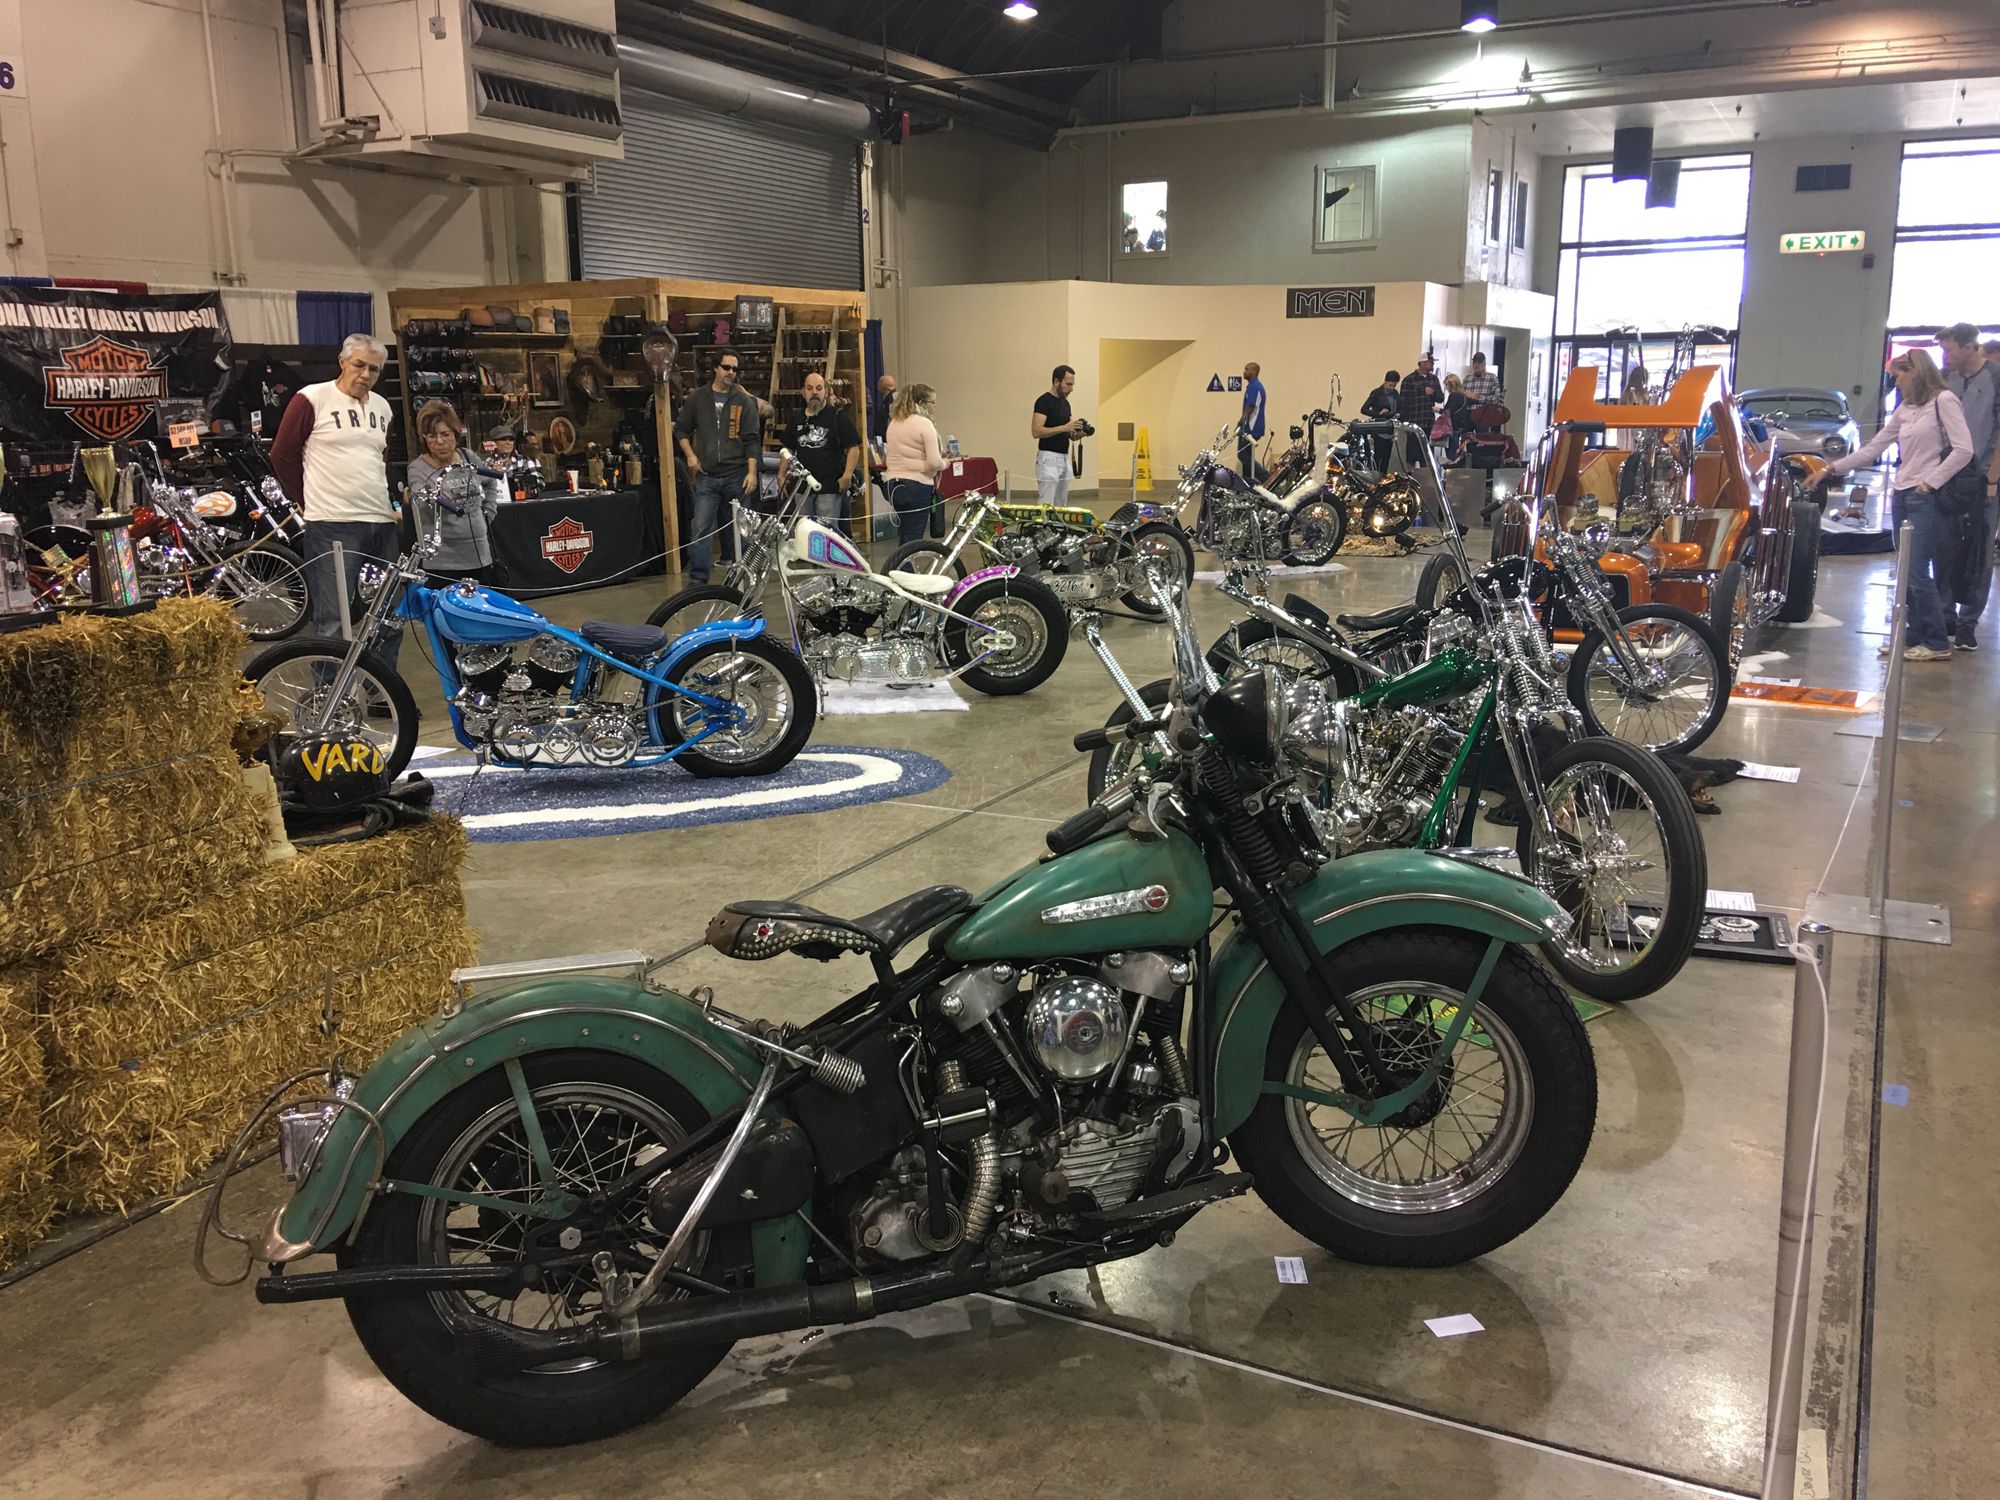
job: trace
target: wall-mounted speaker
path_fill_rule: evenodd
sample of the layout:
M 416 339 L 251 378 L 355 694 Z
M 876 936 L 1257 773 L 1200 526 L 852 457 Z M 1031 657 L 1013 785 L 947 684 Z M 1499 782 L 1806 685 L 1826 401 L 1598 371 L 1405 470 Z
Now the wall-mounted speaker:
M 1613 140 L 1613 167 L 1612 176 L 1614 181 L 1643 180 L 1648 178 L 1651 170 L 1654 132 L 1650 126 L 1638 126 L 1616 129 Z
M 1652 162 L 1647 178 L 1646 209 L 1676 207 L 1682 163 L 1677 159 L 1657 159 Z

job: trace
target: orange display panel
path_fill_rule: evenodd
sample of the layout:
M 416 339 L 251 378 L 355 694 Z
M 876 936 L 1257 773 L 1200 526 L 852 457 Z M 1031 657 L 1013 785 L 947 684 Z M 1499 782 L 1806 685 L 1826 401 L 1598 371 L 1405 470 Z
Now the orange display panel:
M 1682 428 L 1692 430 L 1700 425 L 1709 404 L 1710 391 L 1717 383 L 1721 373 L 1719 365 L 1695 365 L 1680 377 L 1659 404 L 1633 405 L 1599 402 L 1596 397 L 1599 369 L 1581 365 L 1572 370 L 1556 406 L 1554 422 L 1602 422 L 1609 428 Z

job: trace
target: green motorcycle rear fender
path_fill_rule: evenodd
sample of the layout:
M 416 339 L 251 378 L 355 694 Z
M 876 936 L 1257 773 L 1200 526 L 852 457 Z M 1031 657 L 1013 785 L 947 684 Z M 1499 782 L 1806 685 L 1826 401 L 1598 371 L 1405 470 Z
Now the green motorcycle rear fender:
M 1171 828 L 1163 838 L 1143 839 L 1115 834 L 1022 870 L 980 895 L 975 909 L 950 933 L 944 948 L 948 958 L 963 964 L 1072 956 L 1132 948 L 1189 949 L 1198 944 L 1212 919 L 1214 884 L 1198 844 L 1181 831 Z
M 763 1065 L 748 1044 L 709 1023 L 695 1004 L 678 994 L 606 977 L 562 976 L 495 989 L 410 1029 L 355 1081 L 351 1108 L 339 1113 L 293 1196 L 272 1220 L 258 1259 L 281 1263 L 332 1247 L 358 1224 L 371 1199 L 377 1159 L 369 1115 L 382 1125 L 381 1160 L 390 1159 L 403 1135 L 439 1101 L 508 1062 L 552 1051 L 597 1051 L 633 1058 L 673 1078 L 712 1115 L 746 1099 Z M 796 1215 L 755 1226 L 752 1241 L 758 1285 L 770 1286 L 800 1279 L 806 1259 L 807 1230 Z
M 1450 928 L 1534 946 L 1565 934 L 1570 920 L 1558 905 L 1530 882 L 1440 854 L 1418 850 L 1383 850 L 1340 858 L 1294 896 L 1321 953 L 1330 953 L 1359 937 L 1385 930 L 1414 927 Z M 1236 930 L 1219 947 L 1210 970 L 1213 1002 L 1207 1009 L 1209 1055 L 1214 1060 L 1213 1095 L 1217 1134 L 1226 1135 L 1247 1120 L 1263 1088 L 1269 1035 L 1285 997 L 1261 950 Z

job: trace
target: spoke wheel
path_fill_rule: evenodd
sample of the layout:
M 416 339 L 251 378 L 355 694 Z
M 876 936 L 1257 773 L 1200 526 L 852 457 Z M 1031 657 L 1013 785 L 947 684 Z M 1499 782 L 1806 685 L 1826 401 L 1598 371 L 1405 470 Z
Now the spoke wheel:
M 817 718 L 817 697 L 808 669 L 792 652 L 763 638 L 744 641 L 722 641 L 700 649 L 674 669 L 671 680 L 695 692 L 726 702 L 737 711 L 730 722 L 681 753 L 677 760 L 693 774 L 704 776 L 766 775 L 791 762 L 809 738 Z M 674 725 L 665 745 L 684 743 L 707 728 L 715 711 L 693 699 L 649 687 L 648 700 L 656 725 L 664 708 Z
M 1637 672 L 1629 670 L 1610 640 L 1594 628 L 1588 632 L 1569 663 L 1568 692 L 1591 734 L 1615 737 L 1654 751 L 1689 752 L 1707 740 L 1723 719 L 1729 702 L 1730 676 L 1721 645 L 1705 622 L 1688 612 L 1667 606 L 1632 606 L 1618 613 L 1624 642 L 1637 659 Z
M 1542 950 L 1563 978 L 1579 992 L 1604 1001 L 1624 1001 L 1655 992 L 1677 974 L 1691 952 L 1703 914 L 1707 876 L 1705 852 L 1687 793 L 1654 755 L 1622 740 L 1597 738 L 1573 741 L 1543 763 L 1541 796 L 1554 828 L 1554 848 L 1544 844 L 1532 807 L 1525 809 L 1516 844 L 1523 868 L 1572 918 L 1569 933 Z
M 1347 512 L 1336 499 L 1323 495 L 1319 498 L 1302 502 L 1293 513 L 1285 529 L 1283 562 L 1289 566 L 1315 567 L 1324 565 L 1335 555 L 1344 541 L 1347 529 Z
M 411 1193 L 388 1193 L 371 1206 L 356 1237 L 336 1251 L 343 1269 L 537 1261 L 539 1282 L 510 1298 L 491 1293 L 406 1293 L 352 1298 L 346 1308 L 363 1348 L 388 1380 L 421 1409 L 458 1429 L 506 1446 L 553 1446 L 601 1438 L 652 1418 L 692 1390 L 727 1353 L 729 1342 L 677 1348 L 637 1362 L 570 1355 L 525 1370 L 495 1369 L 461 1333 L 490 1321 L 547 1334 L 594 1323 L 603 1300 L 589 1262 L 599 1252 L 610 1254 L 621 1271 L 640 1273 L 666 1242 L 633 1205 L 551 1221 L 495 1205 L 456 1204 Z M 524 1083 L 556 1172 L 554 1189 L 574 1198 L 705 1124 L 707 1112 L 677 1081 L 632 1058 L 599 1052 L 544 1052 L 523 1059 Z M 430 1106 L 397 1143 L 384 1169 L 385 1177 L 528 1204 L 551 1187 L 539 1180 L 522 1115 L 502 1068 L 489 1067 Z M 681 1266 L 706 1281 L 745 1287 L 753 1281 L 748 1231 L 729 1229 L 697 1234 Z M 669 1285 L 659 1303 L 688 1295 Z
M 1061 603 L 1045 585 L 1025 576 L 975 582 L 952 606 L 954 613 L 967 618 L 947 620 L 942 636 L 946 660 L 953 669 L 963 668 L 963 680 L 977 691 L 1002 696 L 1030 691 L 1054 673 L 1067 649 L 1067 615 Z
M 308 586 L 301 561 L 290 550 L 269 544 L 237 553 L 224 564 L 214 586 L 215 593 L 230 604 L 236 618 L 253 640 L 276 640 L 290 635 L 304 623 L 308 609 Z
M 1429 1090 L 1382 1126 L 1370 1128 L 1339 1108 L 1290 1097 L 1285 1100 L 1288 1131 L 1303 1160 L 1329 1188 L 1360 1207 L 1387 1213 L 1423 1214 L 1467 1204 L 1502 1178 L 1518 1158 L 1527 1137 L 1535 1108 L 1533 1084 L 1520 1042 L 1499 1017 L 1480 1005 Z M 1464 1001 L 1463 993 L 1433 980 L 1409 979 L 1371 986 L 1346 998 L 1375 1031 L 1375 1044 L 1391 1079 L 1402 1085 L 1417 1078 L 1440 1050 L 1451 1018 Z M 1329 1092 L 1342 1088 L 1337 1070 L 1312 1032 L 1302 1034 L 1283 1079 L 1286 1083 Z
M 1129 543 L 1138 562 L 1138 574 L 1142 579 L 1148 565 L 1158 571 L 1170 593 L 1185 589 L 1192 579 L 1194 571 L 1193 548 L 1183 531 L 1165 522 L 1155 521 L 1142 524 L 1131 533 Z M 1122 601 L 1134 612 L 1152 619 L 1164 618 L 1166 610 L 1150 586 L 1142 581 L 1139 587 L 1122 596 Z
M 323 731 L 356 737 L 376 746 L 384 756 L 388 779 L 399 776 L 411 757 L 417 735 L 418 713 L 410 689 L 395 669 L 371 652 L 362 652 L 339 702 L 332 701 L 331 689 L 349 647 L 345 641 L 297 637 L 260 653 L 243 668 L 243 676 L 264 695 L 268 708 L 285 716 L 287 722 L 272 741 L 271 757 L 275 765 L 289 739 Z

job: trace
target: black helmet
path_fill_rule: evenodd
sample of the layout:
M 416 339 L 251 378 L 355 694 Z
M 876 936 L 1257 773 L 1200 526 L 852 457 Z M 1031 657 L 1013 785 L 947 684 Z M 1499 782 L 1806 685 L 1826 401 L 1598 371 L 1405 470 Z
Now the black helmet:
M 285 748 L 275 774 L 285 796 L 317 811 L 333 811 L 354 806 L 380 795 L 390 787 L 386 757 L 379 746 L 353 733 L 326 733 L 297 739 Z

